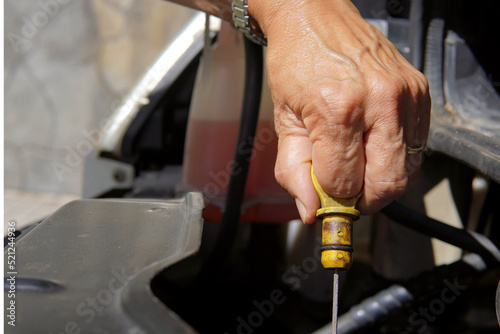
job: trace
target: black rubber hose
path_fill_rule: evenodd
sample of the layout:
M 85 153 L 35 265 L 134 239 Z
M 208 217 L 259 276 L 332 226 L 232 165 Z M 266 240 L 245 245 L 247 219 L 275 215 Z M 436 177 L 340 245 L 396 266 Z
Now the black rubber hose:
M 206 264 L 207 271 L 213 272 L 219 269 L 224 263 L 232 249 L 237 232 L 240 218 L 240 213 L 245 191 L 245 187 L 249 168 L 255 134 L 258 120 L 261 96 L 263 75 L 263 54 L 262 47 L 252 42 L 248 39 L 244 37 L 245 53 L 245 79 L 242 112 L 233 163 L 231 169 L 231 174 L 228 186 L 225 207 L 217 240 Z
M 497 204 L 500 197 L 500 185 L 494 182 L 491 182 L 481 211 L 479 216 L 477 225 L 476 230 L 479 233 L 484 233 L 486 229 L 488 220 L 493 213 L 493 211 Z M 492 225 L 499 223 L 493 220 Z
M 481 256 L 486 263 L 490 265 L 499 264 L 494 255 L 466 230 L 457 228 L 444 223 L 412 210 L 404 206 L 397 202 L 393 202 L 381 211 L 391 219 L 399 224 L 416 231 L 458 247 L 466 251 L 475 253 Z

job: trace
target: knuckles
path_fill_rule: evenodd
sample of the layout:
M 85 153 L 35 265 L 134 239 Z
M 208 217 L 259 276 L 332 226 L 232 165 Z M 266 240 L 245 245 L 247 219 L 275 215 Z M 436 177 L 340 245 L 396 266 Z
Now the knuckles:
M 387 104 L 389 102 L 391 103 L 401 101 L 404 96 L 409 90 L 409 86 L 407 80 L 400 75 L 389 73 L 383 73 L 370 78 L 370 91 L 372 95 L 371 100 L 375 103 Z
M 332 83 L 313 84 L 308 93 L 303 95 L 307 97 L 302 103 L 301 116 L 306 126 L 310 129 L 320 128 L 324 131 L 332 130 L 336 125 L 345 126 L 352 126 L 360 123 L 363 117 L 363 105 L 365 101 L 364 91 L 358 83 L 354 82 L 330 82 Z
M 416 100 L 421 101 L 428 98 L 428 90 L 429 92 L 428 82 L 424 75 L 420 72 L 416 70 L 409 70 L 405 68 L 401 68 L 398 72 L 390 71 L 372 71 L 366 75 L 366 84 L 369 88 L 371 101 L 372 100 L 378 101 L 382 103 L 385 101 L 392 101 L 396 102 L 401 101 L 407 96 L 412 97 Z

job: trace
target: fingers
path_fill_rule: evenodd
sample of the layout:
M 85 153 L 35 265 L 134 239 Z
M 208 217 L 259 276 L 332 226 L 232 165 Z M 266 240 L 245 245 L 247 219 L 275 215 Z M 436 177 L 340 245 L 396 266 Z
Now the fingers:
M 403 194 L 406 190 L 409 180 L 406 168 L 406 149 L 401 131 L 392 131 L 390 129 L 396 130 L 397 125 L 392 122 L 387 121 L 378 123 L 370 131 L 365 134 L 365 147 L 366 161 L 364 181 L 364 190 L 363 195 L 358 202 L 358 209 L 364 214 L 373 214 Z
M 345 83 L 342 87 L 321 88 L 321 103 L 315 109 L 314 113 L 303 112 L 305 125 L 308 130 L 312 145 L 312 161 L 318 181 L 325 191 L 336 197 L 343 198 L 352 197 L 356 195 L 362 190 L 365 161 L 363 138 L 364 126 L 364 113 L 361 93 Z
M 405 106 L 405 110 L 409 110 L 404 127 L 405 129 L 406 159 L 406 168 L 410 182 L 418 177 L 423 157 L 423 152 L 426 146 L 430 122 L 430 97 L 426 80 L 420 73 L 417 73 L 416 79 L 409 88 L 409 97 Z
M 366 111 L 368 129 L 365 135 L 365 145 L 366 165 L 364 181 L 364 193 L 358 204 L 358 209 L 364 214 L 371 214 L 378 211 L 388 204 L 402 195 L 406 190 L 410 181 L 418 176 L 422 160 L 422 153 L 416 154 L 408 154 L 408 147 L 418 147 L 425 144 L 428 132 L 430 100 L 426 86 L 416 77 L 412 75 L 402 76 L 401 74 L 396 77 L 388 76 L 385 81 L 379 76 L 378 85 L 373 87 L 371 94 L 380 98 L 376 103 L 370 104 Z
M 357 195 L 362 189 L 365 163 L 363 141 L 363 112 L 358 97 L 352 98 L 338 92 L 342 88 L 334 89 L 320 89 L 322 96 L 313 100 L 322 102 L 304 107 L 301 114 L 304 118 L 300 119 L 291 110 L 284 108 L 276 110 L 276 127 L 279 139 L 278 153 L 275 172 L 278 181 L 295 199 L 303 222 L 310 223 L 315 220 L 315 213 L 319 206 L 319 200 L 310 177 L 310 167 L 312 162 L 319 183 L 326 191 L 334 196 L 344 198 Z
M 409 181 L 417 176 L 422 159 L 422 154 L 408 154 L 408 143 L 425 144 L 428 126 L 428 109 L 430 102 L 425 91 L 415 92 L 404 82 L 398 87 L 391 78 L 391 88 L 381 84 L 371 92 L 379 100 L 367 106 L 359 102 L 359 96 L 337 93 L 330 96 L 323 91 L 321 103 L 310 108 L 316 111 L 303 110 L 304 119 L 300 120 L 289 110 L 280 112 L 276 122 L 279 138 L 278 158 L 275 171 L 278 182 L 288 190 L 296 200 L 299 211 L 304 222 L 309 223 L 314 221 L 315 212 L 320 206 L 310 179 L 310 163 L 314 165 L 316 175 L 321 186 L 331 195 L 342 198 L 356 196 L 363 188 L 363 195 L 358 203 L 358 209 L 364 214 L 375 213 L 400 196 L 406 191 Z

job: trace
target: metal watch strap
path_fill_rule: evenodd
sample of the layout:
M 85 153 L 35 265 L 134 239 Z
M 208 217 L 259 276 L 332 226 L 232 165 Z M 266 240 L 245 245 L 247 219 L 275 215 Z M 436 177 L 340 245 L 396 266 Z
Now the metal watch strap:
M 233 0 L 232 2 L 233 18 L 234 26 L 240 31 L 248 38 L 252 41 L 263 46 L 267 46 L 267 39 L 265 35 L 261 31 L 257 31 L 251 27 L 249 21 L 252 20 L 248 12 L 248 7 L 247 0 Z

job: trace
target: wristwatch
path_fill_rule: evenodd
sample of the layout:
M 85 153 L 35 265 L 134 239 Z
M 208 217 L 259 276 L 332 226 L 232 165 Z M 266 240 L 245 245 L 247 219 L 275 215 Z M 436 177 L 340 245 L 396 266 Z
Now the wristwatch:
M 234 26 L 246 36 L 249 39 L 254 42 L 263 46 L 267 46 L 267 39 L 261 30 L 257 22 L 254 18 L 249 15 L 248 11 L 248 7 L 247 0 L 233 0 L 232 2 L 233 18 Z

